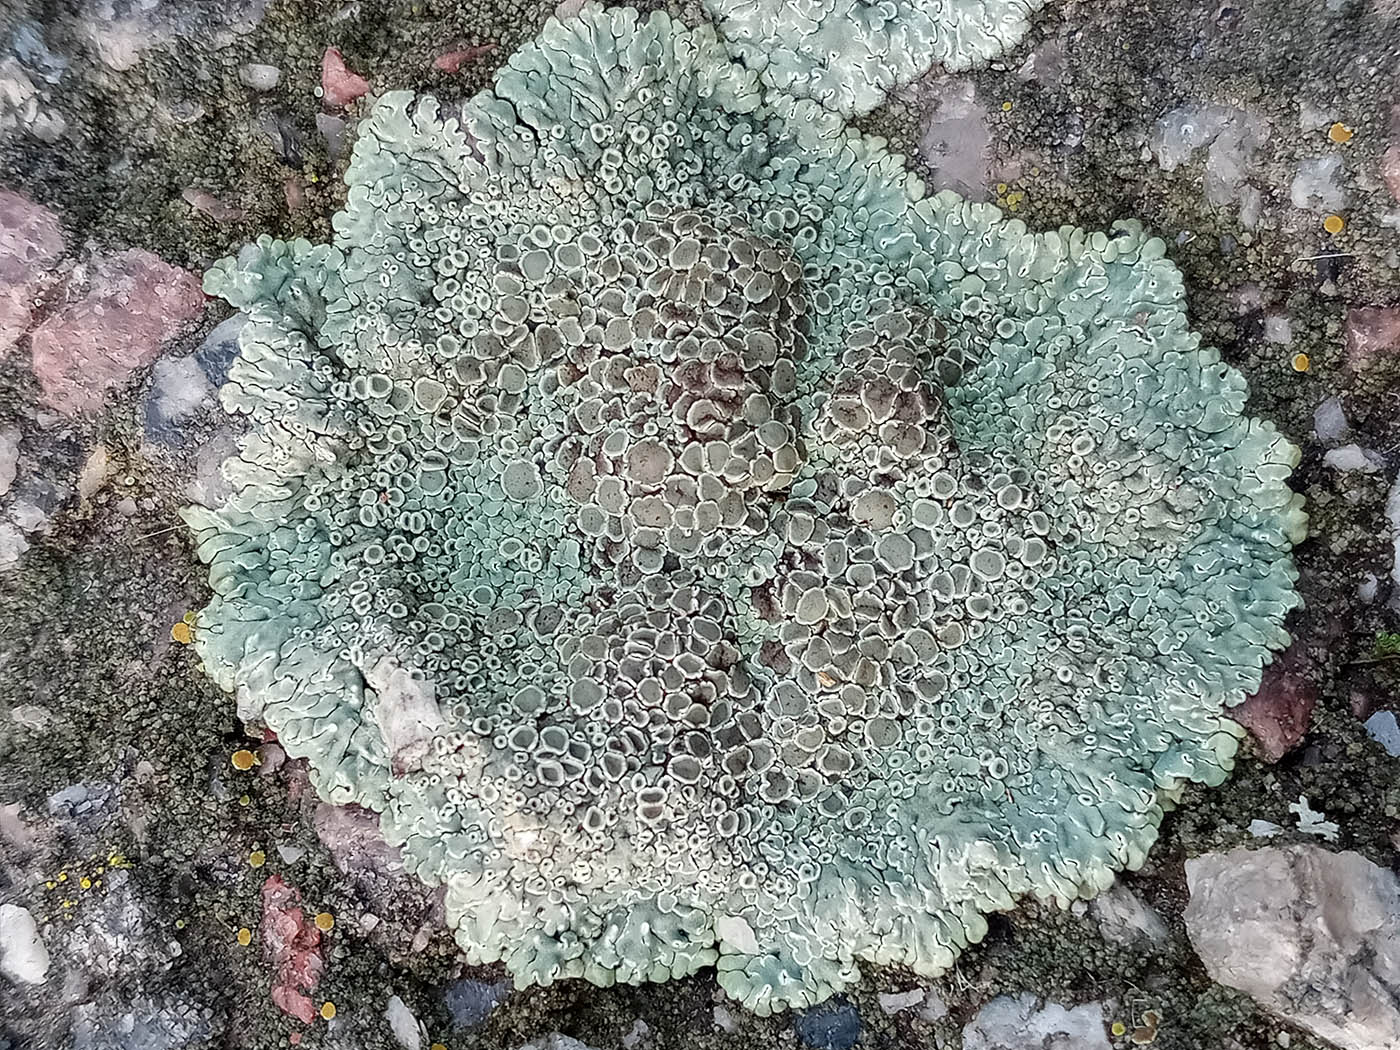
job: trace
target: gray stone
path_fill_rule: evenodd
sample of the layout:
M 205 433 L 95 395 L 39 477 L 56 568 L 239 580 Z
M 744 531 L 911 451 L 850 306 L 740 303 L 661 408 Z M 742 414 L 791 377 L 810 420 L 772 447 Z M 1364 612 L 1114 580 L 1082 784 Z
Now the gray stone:
M 491 1012 L 509 993 L 512 984 L 508 981 L 489 982 L 465 978 L 455 982 L 447 988 L 444 994 L 445 1004 L 456 1028 L 471 1028 L 482 1024 Z
M 1184 916 L 1191 942 L 1213 979 L 1247 994 L 1276 1015 L 1345 1050 L 1391 1050 L 1400 1045 L 1400 879 L 1354 852 L 1332 852 L 1309 844 L 1276 848 L 1240 849 L 1201 856 L 1186 863 L 1191 900 Z
M 1036 997 L 1028 992 L 1016 997 L 1002 996 L 988 1002 L 965 1027 L 962 1034 L 964 1050 L 1111 1050 L 1103 1019 L 1103 1008 L 1095 1002 L 1068 1008 L 1050 1001 L 1039 1005 Z
M 1117 882 L 1091 902 L 1090 910 L 1106 940 L 1121 945 L 1160 945 L 1168 939 L 1168 930 L 1159 915 L 1136 894 L 1121 883 Z

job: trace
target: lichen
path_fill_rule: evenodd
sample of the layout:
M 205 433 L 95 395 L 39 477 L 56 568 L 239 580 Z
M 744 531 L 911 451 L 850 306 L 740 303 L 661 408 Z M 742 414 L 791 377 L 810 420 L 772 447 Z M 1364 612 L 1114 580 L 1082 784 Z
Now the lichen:
M 760 73 L 763 84 L 787 95 L 812 98 L 845 115 L 865 114 L 879 104 L 893 89 L 916 80 L 937 64 L 956 72 L 984 62 L 1015 45 L 1027 31 L 1030 18 L 1047 0 L 864 0 L 704 0 L 705 6 L 739 60 Z
M 860 960 L 938 973 L 987 929 L 983 915 L 1027 894 L 1066 903 L 1140 864 L 1181 784 L 1224 779 L 1241 732 L 1224 711 L 1254 689 L 1296 598 L 1290 548 L 1305 520 L 1285 481 L 1298 454 L 1266 423 L 1244 416 L 1245 382 L 1187 329 L 1179 274 L 1137 224 L 1036 234 L 992 208 L 925 191 L 881 141 L 856 134 L 816 101 L 765 90 L 710 29 L 592 4 L 514 55 L 488 91 L 455 108 L 389 93 L 360 128 L 333 245 L 263 239 L 209 271 L 205 287 L 249 314 L 222 402 L 251 426 L 225 471 L 235 493 L 223 507 L 187 510 L 214 592 L 193 640 L 210 674 L 274 729 L 326 799 L 370 806 L 418 876 L 446 886 L 447 916 L 469 961 L 504 960 L 519 982 L 663 980 L 714 964 L 727 991 L 758 1012 L 815 1003 L 855 981 Z

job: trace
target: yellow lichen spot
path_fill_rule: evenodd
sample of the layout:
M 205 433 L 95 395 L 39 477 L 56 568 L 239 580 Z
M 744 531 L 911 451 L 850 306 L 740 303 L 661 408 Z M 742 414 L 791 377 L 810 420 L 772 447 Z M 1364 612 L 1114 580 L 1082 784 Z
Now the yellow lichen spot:
M 192 610 L 190 611 L 186 611 L 182 618 L 183 622 L 193 627 L 197 621 L 198 613 Z
M 1345 220 L 1339 215 L 1333 214 L 1327 216 L 1324 220 L 1323 226 L 1326 232 L 1333 235 L 1339 234 L 1345 228 Z
M 240 806 L 245 807 L 251 805 L 251 797 L 245 793 L 238 800 Z
M 1342 144 L 1349 142 L 1352 138 L 1354 134 L 1353 130 L 1340 122 L 1335 122 L 1330 127 L 1328 133 L 1329 139 L 1335 143 Z
M 83 876 L 80 881 L 79 884 L 82 889 L 85 890 L 92 888 L 92 882 L 90 878 Z
M 1007 192 L 1008 186 L 1005 182 L 996 184 L 996 191 L 999 196 L 1004 196 Z
M 254 868 L 260 868 L 266 863 L 266 855 L 264 851 L 260 850 L 254 850 L 249 854 L 248 861 L 249 865 Z
M 1126 1034 L 1127 1030 L 1127 1026 L 1121 1021 L 1114 1021 L 1111 1027 L 1111 1032 L 1114 1037 L 1120 1037 Z
M 323 1003 L 320 1009 L 320 1014 L 322 1018 L 328 1021 L 336 1017 L 337 1009 L 334 1003 L 328 1000 Z
M 130 869 L 134 865 L 121 853 L 111 853 L 108 858 L 108 866 L 120 869 Z
M 193 635 L 190 625 L 183 620 L 172 625 L 170 632 L 171 638 L 176 642 L 180 644 L 188 644 L 192 641 Z
M 442 1043 L 436 1042 L 430 1045 L 429 1050 L 447 1050 L 446 1046 Z
M 244 926 L 237 931 L 236 938 L 238 945 L 246 947 L 251 943 L 252 937 L 251 931 Z
M 334 918 L 331 912 L 323 911 L 316 915 L 314 921 L 317 928 L 323 932 L 329 931 L 334 925 Z
M 1013 102 L 1009 100 L 1003 102 L 1002 107 L 1002 112 L 1010 112 L 1013 108 Z
M 186 925 L 185 919 L 181 918 L 175 921 L 174 925 L 177 930 L 183 930 Z
M 1295 372 L 1302 373 L 1308 372 L 1310 368 L 1310 357 L 1305 353 L 1300 352 L 1293 355 L 1290 362 L 1291 366 Z
M 240 771 L 248 771 L 256 764 L 257 760 L 256 755 L 250 749 L 241 749 L 234 752 L 231 758 L 231 762 L 234 767 Z
M 51 890 L 55 889 L 57 885 L 56 881 L 50 880 L 45 882 L 46 889 Z
M 1006 204 L 1010 211 L 1015 211 L 1025 199 L 1025 193 L 1022 191 L 1014 191 L 1006 195 Z
M 64 871 L 60 871 L 57 876 L 57 881 L 61 883 L 66 882 L 68 878 L 68 874 Z

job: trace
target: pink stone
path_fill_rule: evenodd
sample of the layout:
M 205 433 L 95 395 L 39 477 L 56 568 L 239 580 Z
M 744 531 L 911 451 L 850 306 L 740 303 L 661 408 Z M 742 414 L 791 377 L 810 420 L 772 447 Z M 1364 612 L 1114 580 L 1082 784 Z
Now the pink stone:
M 1302 642 L 1296 641 L 1265 669 L 1259 690 L 1239 705 L 1228 710 L 1227 714 L 1246 728 L 1255 738 L 1266 761 L 1274 764 L 1302 741 L 1309 727 L 1312 712 L 1319 697 L 1319 691 L 1310 673 L 1311 669 Z
M 1396 201 L 1400 203 L 1400 142 L 1392 145 L 1383 153 L 1380 164 L 1381 174 L 1392 196 Z
M 462 65 L 473 61 L 495 50 L 496 44 L 485 44 L 447 52 L 436 57 L 432 63 L 435 68 L 447 73 L 457 73 Z
M 276 968 L 271 998 L 283 1012 L 307 1024 L 315 1023 L 317 1009 L 307 993 L 314 991 L 324 973 L 325 965 L 321 950 L 321 932 L 304 914 L 300 906 L 301 893 L 276 874 L 265 880 L 262 892 L 263 912 L 261 932 L 264 949 Z
M 55 213 L 9 190 L 0 190 L 0 358 L 9 351 L 31 323 L 35 300 L 55 278 L 54 267 L 62 254 L 64 246 L 59 218 Z
M 323 92 L 323 102 L 333 108 L 343 108 L 351 102 L 365 95 L 369 89 L 369 84 L 364 78 L 348 69 L 339 50 L 333 47 L 327 49 L 323 56 L 321 81 Z
M 1400 307 L 1361 307 L 1349 310 L 1346 317 L 1346 342 L 1349 366 L 1358 371 L 1371 364 L 1376 358 L 1400 352 Z
M 177 333 L 185 322 L 202 314 L 205 301 L 198 276 L 167 264 L 149 252 L 135 248 L 110 257 L 98 257 L 73 275 L 68 287 L 69 300 L 38 325 L 32 333 L 33 369 L 49 406 L 69 416 L 100 408 L 108 390 L 122 384 L 133 371 L 152 362 L 159 354 L 163 343 Z M 77 287 L 85 282 L 87 290 L 79 295 Z

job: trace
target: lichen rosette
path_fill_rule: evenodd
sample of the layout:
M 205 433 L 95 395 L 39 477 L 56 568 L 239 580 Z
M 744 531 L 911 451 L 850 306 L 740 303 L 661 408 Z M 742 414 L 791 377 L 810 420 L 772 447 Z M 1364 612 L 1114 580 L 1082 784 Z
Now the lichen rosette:
M 1239 734 L 1223 711 L 1255 688 L 1295 598 L 1289 549 L 1304 519 L 1285 481 L 1297 453 L 1266 423 L 1244 416 L 1244 381 L 1186 329 L 1179 275 L 1137 225 L 1035 234 L 992 208 L 925 192 L 880 140 L 859 136 L 816 102 L 765 92 L 708 29 L 591 5 L 512 57 L 489 91 L 456 108 L 391 93 L 362 125 L 331 246 L 263 239 L 209 271 L 206 288 L 249 314 L 223 403 L 251 420 L 223 507 L 187 511 L 216 593 L 199 618 L 196 645 L 210 673 L 271 725 L 326 799 L 370 806 L 415 873 L 446 888 L 447 916 L 470 961 L 503 960 L 521 984 L 578 976 L 601 984 L 669 979 L 714 963 L 727 991 L 758 1012 L 813 1003 L 854 981 L 860 959 L 937 974 L 986 929 L 983 915 L 1026 894 L 1067 902 L 1140 863 L 1180 785 L 1224 778 Z

